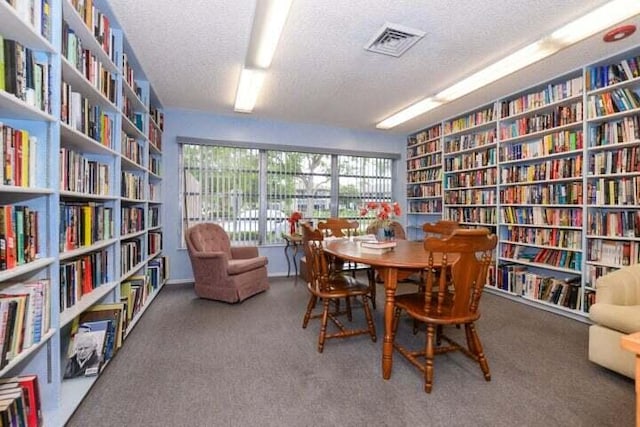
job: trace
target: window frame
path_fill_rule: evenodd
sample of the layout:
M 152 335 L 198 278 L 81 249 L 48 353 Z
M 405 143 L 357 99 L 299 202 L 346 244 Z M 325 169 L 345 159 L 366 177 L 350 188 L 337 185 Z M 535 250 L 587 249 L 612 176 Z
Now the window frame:
M 178 214 L 180 221 L 179 233 L 180 249 L 186 249 L 184 238 L 186 227 L 186 208 L 184 196 L 185 172 L 183 153 L 184 145 L 222 146 L 232 148 L 259 149 L 259 166 L 258 170 L 259 178 L 259 235 L 257 243 L 251 243 L 262 247 L 283 246 L 286 242 L 264 243 L 264 230 L 266 226 L 266 216 L 268 208 L 267 179 L 267 151 L 280 151 L 306 153 L 329 155 L 331 163 L 330 207 L 330 216 L 337 216 L 339 208 L 339 177 L 340 179 L 338 156 L 345 156 L 362 157 L 380 159 L 389 159 L 391 163 L 391 179 L 398 175 L 398 170 L 401 158 L 401 154 L 385 152 L 351 150 L 277 144 L 260 143 L 241 141 L 234 141 L 178 136 L 176 140 L 179 146 L 178 160 L 179 176 L 178 191 L 179 195 Z M 391 200 L 397 200 L 396 186 L 391 184 Z M 244 244 L 240 240 L 233 243 Z

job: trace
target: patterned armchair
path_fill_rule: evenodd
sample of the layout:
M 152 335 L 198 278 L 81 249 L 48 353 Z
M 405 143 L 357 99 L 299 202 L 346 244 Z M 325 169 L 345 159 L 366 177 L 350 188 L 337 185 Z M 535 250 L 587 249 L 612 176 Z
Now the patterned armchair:
M 224 301 L 230 303 L 239 302 L 269 288 L 266 266 L 269 260 L 264 256 L 259 256 L 257 247 L 253 246 L 233 247 L 230 243 L 229 237 L 221 226 L 211 223 L 204 223 L 190 227 L 186 233 L 186 242 L 193 271 L 195 283 L 195 293 L 202 298 Z

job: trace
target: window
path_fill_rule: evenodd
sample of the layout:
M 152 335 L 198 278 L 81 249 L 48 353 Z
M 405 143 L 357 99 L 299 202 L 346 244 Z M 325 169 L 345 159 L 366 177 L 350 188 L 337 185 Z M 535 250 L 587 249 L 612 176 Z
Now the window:
M 305 220 L 316 222 L 332 216 L 358 218 L 360 208 L 367 200 L 387 201 L 392 199 L 392 182 L 393 158 L 348 155 L 340 153 L 278 150 L 268 146 L 254 148 L 240 144 L 232 146 L 212 142 L 196 143 L 185 139 L 181 147 L 181 192 L 183 231 L 188 227 L 201 222 L 217 222 L 226 230 L 234 244 L 279 244 L 283 242 L 282 233 L 289 233 L 289 215 L 295 211 L 300 212 Z

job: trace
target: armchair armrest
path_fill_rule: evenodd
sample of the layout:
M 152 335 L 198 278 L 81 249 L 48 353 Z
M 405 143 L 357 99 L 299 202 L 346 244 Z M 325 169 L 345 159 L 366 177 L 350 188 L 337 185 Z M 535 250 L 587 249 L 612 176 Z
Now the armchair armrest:
M 215 251 L 211 252 L 194 252 L 190 254 L 190 256 L 195 258 L 202 259 L 210 259 L 219 258 L 225 261 L 227 257 L 225 252 L 219 251 Z
M 232 259 L 242 259 L 255 258 L 259 256 L 259 254 L 257 246 L 237 246 L 230 248 Z
M 610 273 L 598 278 L 596 285 L 596 303 L 600 303 L 624 306 L 636 305 L 640 305 L 640 265 L 632 265 Z

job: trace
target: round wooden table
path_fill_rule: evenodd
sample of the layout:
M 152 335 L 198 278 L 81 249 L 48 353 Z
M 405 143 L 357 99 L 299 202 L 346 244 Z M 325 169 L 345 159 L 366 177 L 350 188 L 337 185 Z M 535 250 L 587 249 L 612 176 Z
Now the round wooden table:
M 392 340 L 392 325 L 395 295 L 398 281 L 429 266 L 429 254 L 424 248 L 422 241 L 397 240 L 396 247 L 390 250 L 369 249 L 361 248 L 360 242 L 343 239 L 337 239 L 326 242 L 325 251 L 330 254 L 343 259 L 369 265 L 376 269 L 384 281 L 385 293 L 384 322 L 384 333 L 382 357 L 382 372 L 384 380 L 391 377 L 393 345 Z M 439 266 L 441 262 L 440 254 L 434 254 L 434 266 Z M 449 262 L 455 262 L 449 256 Z

